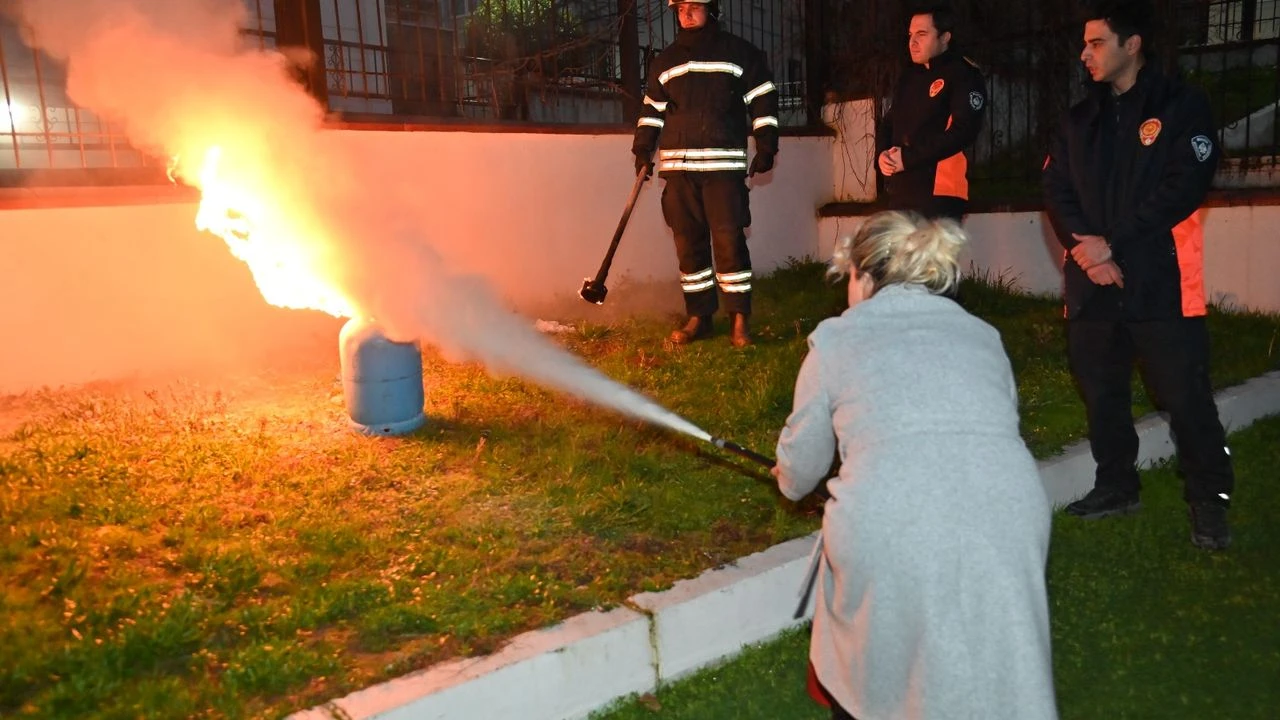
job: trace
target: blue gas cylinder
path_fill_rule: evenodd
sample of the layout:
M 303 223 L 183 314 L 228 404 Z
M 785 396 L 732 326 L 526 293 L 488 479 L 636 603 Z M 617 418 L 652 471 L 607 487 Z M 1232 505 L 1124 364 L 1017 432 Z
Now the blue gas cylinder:
M 340 360 L 345 402 L 351 423 L 357 430 L 370 435 L 397 435 L 411 432 L 425 424 L 422 356 L 417 344 L 390 341 L 372 321 L 354 318 L 344 325 L 339 335 Z

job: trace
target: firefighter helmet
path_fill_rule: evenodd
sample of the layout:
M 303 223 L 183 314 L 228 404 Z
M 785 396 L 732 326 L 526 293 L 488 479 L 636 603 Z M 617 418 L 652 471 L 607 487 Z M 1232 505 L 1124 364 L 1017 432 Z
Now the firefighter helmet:
M 701 4 L 707 6 L 708 14 L 713 18 L 718 18 L 720 14 L 719 3 L 715 0 L 668 0 L 668 7 L 673 8 L 678 5 L 687 3 L 694 4 Z

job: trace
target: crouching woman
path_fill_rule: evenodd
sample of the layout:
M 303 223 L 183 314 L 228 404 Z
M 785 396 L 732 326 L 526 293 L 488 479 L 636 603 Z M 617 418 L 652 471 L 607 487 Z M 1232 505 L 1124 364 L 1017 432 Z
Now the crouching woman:
M 823 545 L 810 650 L 810 663 L 834 718 L 872 720 L 949 718 L 1036 720 L 1056 718 L 1045 580 L 1051 511 L 1034 463 L 1019 434 L 1015 382 L 998 332 L 945 296 L 958 282 L 957 255 L 966 239 L 960 227 L 950 220 L 931 222 L 893 211 L 871 216 L 853 237 L 842 239 L 827 274 L 848 280 L 849 310 L 816 326 L 796 383 L 793 409 L 778 440 L 775 474 L 784 495 L 797 500 L 818 487 L 838 451 L 840 472 L 829 481 L 822 532 Z

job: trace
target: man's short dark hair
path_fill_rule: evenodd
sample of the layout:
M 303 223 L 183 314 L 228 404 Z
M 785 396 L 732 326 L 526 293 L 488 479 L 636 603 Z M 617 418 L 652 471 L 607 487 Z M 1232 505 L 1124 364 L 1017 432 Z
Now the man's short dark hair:
M 1095 0 L 1084 6 L 1083 18 L 1085 22 L 1099 20 L 1105 21 L 1110 29 L 1118 36 L 1118 42 L 1123 45 L 1129 38 L 1136 35 L 1142 39 L 1141 50 L 1144 57 L 1151 58 L 1154 41 L 1154 13 L 1150 3 L 1145 0 Z
M 938 4 L 916 6 L 911 13 L 911 17 L 922 15 L 931 15 L 932 22 L 939 36 L 949 32 L 954 34 L 956 19 L 955 13 L 949 4 Z

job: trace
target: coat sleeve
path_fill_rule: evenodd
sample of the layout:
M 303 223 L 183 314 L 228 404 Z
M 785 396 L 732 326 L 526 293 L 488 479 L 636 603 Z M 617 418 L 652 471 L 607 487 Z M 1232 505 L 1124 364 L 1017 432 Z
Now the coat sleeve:
M 747 89 L 744 99 L 752 124 L 752 132 L 755 142 L 756 152 L 776 154 L 779 146 L 779 121 L 778 117 L 779 95 L 771 73 L 768 67 L 766 55 L 752 46 L 747 65 L 744 69 L 744 79 Z
M 910 169 L 937 162 L 962 152 L 975 141 L 981 128 L 987 105 L 987 95 L 984 81 L 979 71 L 965 64 L 962 71 L 951 73 L 951 81 L 955 84 L 949 96 L 950 123 L 942 133 L 911 138 L 910 144 L 902 148 L 903 167 Z
M 797 378 L 792 411 L 785 424 L 776 447 L 777 465 L 780 471 L 779 490 L 789 499 L 798 500 L 816 489 L 831 466 L 836 447 L 836 442 L 830 400 L 821 377 L 821 361 L 811 338 L 810 351 L 803 362 Z
M 876 156 L 894 146 L 894 123 L 896 114 L 899 109 L 899 100 L 905 93 L 904 86 L 906 82 L 906 77 L 899 80 L 891 97 L 888 109 L 884 113 L 877 128 L 876 137 Z
M 1063 122 L 1051 145 L 1042 173 L 1042 187 L 1046 209 L 1056 237 L 1061 245 L 1068 250 L 1078 244 L 1071 234 L 1097 234 L 1085 218 L 1078 195 L 1072 180 L 1072 173 L 1069 162 L 1068 141 L 1071 125 L 1069 116 Z
M 1166 151 L 1168 155 L 1163 175 L 1152 193 L 1140 200 L 1132 212 L 1122 214 L 1104 234 L 1117 253 L 1122 253 L 1126 245 L 1166 233 L 1197 210 L 1203 202 L 1211 184 L 1218 162 L 1219 154 L 1208 101 L 1203 91 L 1184 89 L 1182 106 L 1179 110 L 1179 131 Z
M 660 80 L 662 70 L 665 66 L 661 53 L 651 65 L 646 84 L 646 91 L 634 136 L 632 150 L 634 154 L 650 158 L 657 146 L 659 136 L 665 124 L 665 116 L 670 103 L 670 99 L 663 84 Z

